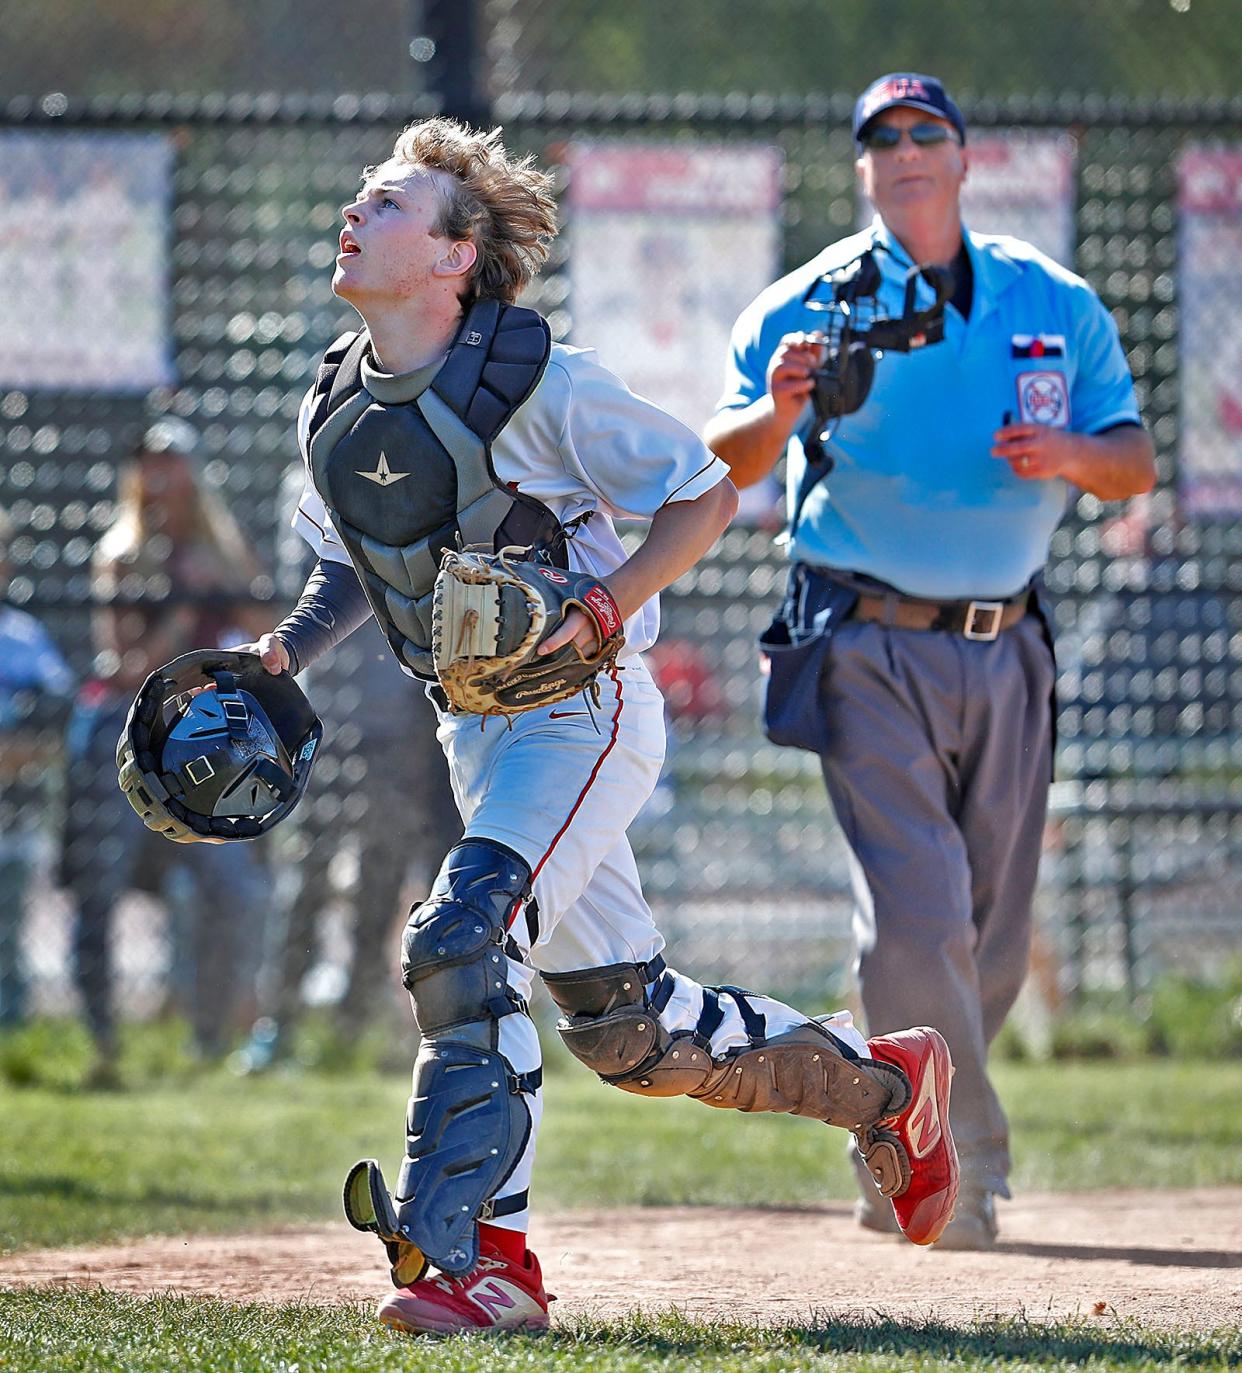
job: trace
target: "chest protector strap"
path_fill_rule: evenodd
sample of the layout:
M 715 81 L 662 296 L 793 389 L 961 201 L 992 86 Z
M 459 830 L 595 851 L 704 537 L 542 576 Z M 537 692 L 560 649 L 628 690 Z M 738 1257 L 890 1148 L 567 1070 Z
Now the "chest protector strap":
M 310 415 L 308 448 L 312 478 L 367 593 L 377 619 L 398 659 L 424 678 L 435 678 L 431 647 L 432 590 L 443 550 L 464 545 L 539 545 L 552 550 L 553 560 L 565 566 L 564 531 L 550 509 L 538 500 L 501 484 L 492 463 L 491 444 L 541 380 L 552 348 L 549 326 L 536 311 L 481 299 L 468 312 L 447 357 L 427 389 L 413 401 L 385 402 L 365 390 L 361 368 L 370 343 L 366 332 L 345 334 L 325 353 L 316 382 Z

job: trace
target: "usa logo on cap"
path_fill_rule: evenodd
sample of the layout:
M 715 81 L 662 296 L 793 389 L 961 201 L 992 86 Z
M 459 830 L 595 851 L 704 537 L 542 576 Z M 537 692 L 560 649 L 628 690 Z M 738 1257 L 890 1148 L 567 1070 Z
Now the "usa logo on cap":
M 907 100 L 930 101 L 930 94 L 922 78 L 902 76 L 889 79 L 864 97 L 863 118 L 865 120 L 882 107 L 892 104 L 898 104 Z

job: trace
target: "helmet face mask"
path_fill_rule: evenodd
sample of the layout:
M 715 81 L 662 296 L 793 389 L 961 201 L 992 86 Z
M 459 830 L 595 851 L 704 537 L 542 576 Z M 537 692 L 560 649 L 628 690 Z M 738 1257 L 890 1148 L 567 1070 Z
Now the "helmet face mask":
M 289 814 L 304 793 L 323 728 L 290 674 L 267 674 L 256 655 L 226 651 L 201 651 L 183 656 L 152 675 L 140 690 L 117 746 L 120 787 L 148 827 L 178 842 L 224 842 L 257 838 Z

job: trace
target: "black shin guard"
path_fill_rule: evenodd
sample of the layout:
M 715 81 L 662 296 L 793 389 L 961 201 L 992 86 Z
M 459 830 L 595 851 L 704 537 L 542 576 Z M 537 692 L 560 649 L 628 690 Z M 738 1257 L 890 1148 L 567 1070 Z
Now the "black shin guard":
M 517 1076 L 498 1050 L 500 1019 L 509 1014 L 526 1012 L 525 1003 L 508 984 L 506 956 L 522 957 L 506 933 L 513 912 L 530 894 L 530 868 L 517 854 L 491 841 L 467 839 L 450 850 L 428 900 L 412 912 L 402 940 L 402 973 L 422 1036 L 407 1119 L 407 1148 L 388 1222 L 376 1232 L 415 1247 L 443 1272 L 467 1273 L 478 1260 L 478 1219 L 520 1160 L 533 1123 L 524 1096 L 538 1089 L 538 1074 Z

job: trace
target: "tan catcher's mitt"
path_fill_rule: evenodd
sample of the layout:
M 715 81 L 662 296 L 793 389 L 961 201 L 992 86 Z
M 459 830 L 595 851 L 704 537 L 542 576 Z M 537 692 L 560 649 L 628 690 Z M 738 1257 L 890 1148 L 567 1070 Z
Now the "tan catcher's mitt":
M 436 673 L 453 711 L 482 715 L 510 715 L 562 701 L 594 685 L 598 674 L 613 664 L 624 642 L 622 617 L 608 589 L 592 575 L 558 568 L 531 557 L 529 549 L 507 548 L 498 553 L 445 551 L 434 589 L 433 650 Z M 594 653 L 585 657 L 572 642 L 541 658 L 535 651 L 553 633 L 573 607 L 585 613 L 596 629 L 598 645 Z

